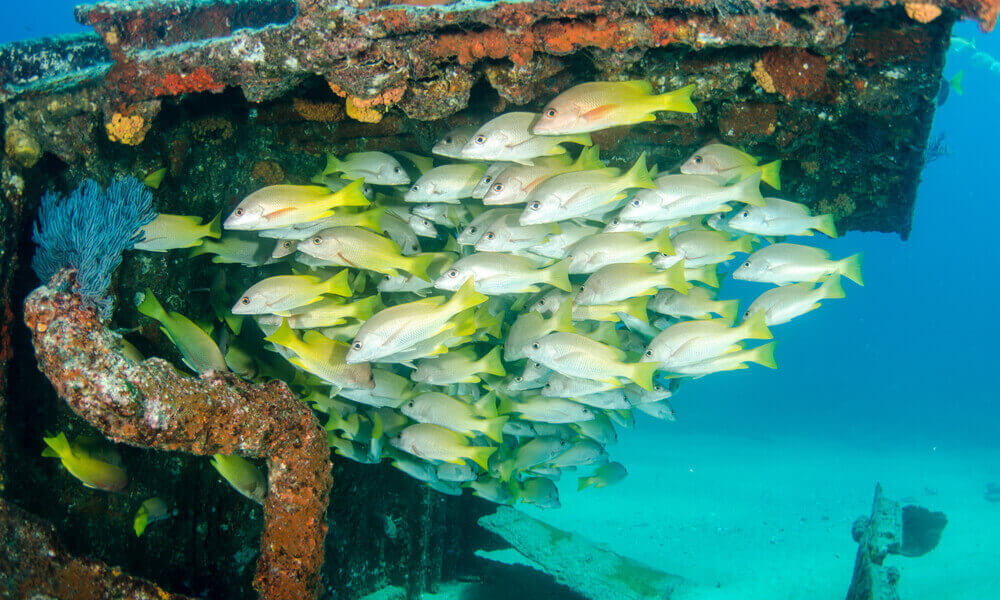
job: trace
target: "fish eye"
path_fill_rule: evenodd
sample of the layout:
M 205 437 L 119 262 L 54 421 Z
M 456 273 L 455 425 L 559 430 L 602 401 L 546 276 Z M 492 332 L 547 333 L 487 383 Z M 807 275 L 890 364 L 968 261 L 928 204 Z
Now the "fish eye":
M 744 218 L 748 218 L 749 216 L 749 212 L 750 211 L 746 210 L 742 212 L 741 215 Z
M 411 401 L 407 403 L 407 407 L 409 408 L 413 408 L 414 407 L 414 403 L 415 402 Z
M 475 234 L 477 230 L 477 227 L 469 227 L 468 232 L 471 235 Z
M 630 202 L 633 207 L 637 207 L 641 206 L 642 202 L 640 199 L 634 199 Z
M 662 386 L 657 385 L 652 389 L 657 392 L 662 392 L 663 390 Z
M 477 144 L 481 144 L 485 143 L 486 139 L 486 137 L 482 135 L 479 135 L 474 138 L 474 140 Z
M 444 142 L 448 144 L 452 143 L 452 139 L 450 136 L 446 136 L 443 140 Z
M 533 367 L 537 369 L 540 368 L 541 368 L 541 364 L 537 362 L 535 362 L 534 364 L 533 362 Z
M 751 264 L 751 263 L 748 259 L 743 265 L 743 267 L 749 268 Z
M 285 249 L 291 248 L 292 245 L 290 241 L 286 241 L 282 244 Z
M 315 245 L 319 245 L 322 244 L 322 238 L 319 236 L 313 236 L 312 241 Z
M 644 354 L 645 357 L 652 357 L 653 354 L 651 350 L 647 350 Z
M 514 381 L 518 382 L 522 382 L 523 380 L 523 376 L 517 375 L 519 376 L 515 376 Z
M 244 213 L 244 209 L 240 208 L 237 208 L 234 213 L 237 216 L 242 216 Z
M 400 173 L 401 171 L 402 170 L 398 167 L 394 167 L 393 172 L 396 173 Z
M 448 271 L 448 276 L 452 278 L 454 278 L 458 276 L 458 270 L 456 269 L 452 269 Z
M 410 189 L 411 192 L 415 192 L 419 190 L 419 186 L 417 185 L 413 185 Z
M 360 342 L 354 342 L 352 346 L 353 349 L 356 350 L 361 350 L 362 346 L 362 343 Z
M 532 344 L 532 348 L 536 350 L 540 349 L 540 344 L 537 342 L 536 342 Z
M 619 225 L 620 221 L 618 218 L 613 218 L 611 221 L 611 225 Z
M 493 179 L 492 176 L 486 175 L 483 180 L 486 184 L 487 184 L 491 183 Z
M 541 207 L 540 202 L 536 201 L 533 202 L 529 204 L 529 208 L 532 210 L 537 210 Z
M 492 232 L 487 232 L 484 237 L 489 240 L 491 240 L 495 238 L 495 234 Z
M 493 191 L 495 192 L 499 192 L 503 190 L 503 184 L 498 182 L 493 185 Z
M 700 155 L 695 155 L 693 158 L 693 162 L 696 164 L 701 164 L 703 161 L 703 157 Z
M 415 245 L 414 245 L 410 247 L 410 251 L 415 252 L 419 252 L 419 246 Z
M 557 110 L 554 108 L 550 108 L 545 112 L 545 116 L 549 118 L 553 118 L 557 115 Z

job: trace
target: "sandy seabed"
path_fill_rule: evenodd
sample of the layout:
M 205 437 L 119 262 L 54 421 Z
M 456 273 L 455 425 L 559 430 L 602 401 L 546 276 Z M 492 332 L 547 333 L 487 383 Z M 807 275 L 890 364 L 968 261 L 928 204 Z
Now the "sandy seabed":
M 902 447 L 885 440 L 873 444 L 788 437 L 750 438 L 689 432 L 646 420 L 633 431 L 622 432 L 619 443 L 611 448 L 612 456 L 627 466 L 630 476 L 616 486 L 576 493 L 576 478 L 567 473 L 559 484 L 563 507 L 557 510 L 524 509 L 556 527 L 578 532 L 618 552 L 670 573 L 688 578 L 713 596 L 746 600 L 842 600 L 849 586 L 857 547 L 850 535 L 855 518 L 869 515 L 875 484 L 880 481 L 888 497 L 945 512 L 949 522 L 937 549 L 918 559 L 891 555 L 885 562 L 901 569 L 900 596 L 905 600 L 1000 599 L 1000 503 L 990 503 L 984 498 L 987 482 L 1000 482 L 1000 448 Z

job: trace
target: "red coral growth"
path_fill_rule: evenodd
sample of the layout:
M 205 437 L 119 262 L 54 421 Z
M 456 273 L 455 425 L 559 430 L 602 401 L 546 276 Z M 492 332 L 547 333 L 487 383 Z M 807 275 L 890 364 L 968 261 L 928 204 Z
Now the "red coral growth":
M 211 73 L 203 67 L 198 67 L 189 73 L 164 73 L 158 86 L 153 82 L 154 93 L 158 95 L 177 95 L 187 93 L 210 91 L 219 91 L 224 88 L 223 84 L 217 83 Z
M 265 600 L 307 600 L 318 596 L 326 530 L 325 514 L 331 485 L 329 453 L 325 433 L 310 410 L 290 392 L 284 383 L 250 384 L 230 373 L 207 372 L 200 380 L 185 376 L 164 360 L 153 358 L 137 363 L 122 354 L 121 337 L 103 326 L 94 309 L 83 304 L 79 296 L 67 292 L 74 273 L 63 270 L 49 284 L 32 291 L 25 303 L 25 322 L 31 330 L 38 365 L 70 408 L 114 441 L 152 449 L 187 452 L 198 455 L 233 454 L 268 459 L 268 491 L 265 501 L 265 522 L 254 585 Z
M 0 498 L 0 541 L 0 573 L 4 574 L 0 591 L 4 598 L 31 598 L 52 597 L 64 600 L 191 600 L 188 596 L 168 593 L 150 582 L 124 574 L 120 569 L 95 560 L 73 556 L 67 552 L 58 539 L 52 526 Z
M 741 144 L 751 142 L 758 142 L 773 135 L 777 128 L 778 121 L 776 105 L 769 103 L 760 103 L 743 102 L 732 104 L 726 104 L 720 111 L 718 129 L 728 142 Z
M 826 59 L 803 49 L 795 48 L 773 48 L 764 52 L 761 66 L 773 83 L 775 91 L 789 100 L 803 99 L 804 100 L 828 102 L 832 100 L 833 91 L 827 79 L 828 65 Z

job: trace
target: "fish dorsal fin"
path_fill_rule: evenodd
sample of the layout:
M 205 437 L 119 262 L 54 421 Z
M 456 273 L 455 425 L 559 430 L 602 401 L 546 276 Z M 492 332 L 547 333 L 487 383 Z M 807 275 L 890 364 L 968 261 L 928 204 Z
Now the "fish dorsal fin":
M 621 82 L 621 87 L 646 94 L 652 94 L 653 90 L 651 83 L 646 80 L 631 80 L 629 81 Z

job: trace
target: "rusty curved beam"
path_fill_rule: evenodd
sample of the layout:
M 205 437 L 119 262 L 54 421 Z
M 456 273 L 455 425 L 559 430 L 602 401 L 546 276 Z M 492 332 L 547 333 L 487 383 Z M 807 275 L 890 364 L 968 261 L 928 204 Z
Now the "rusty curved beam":
M 268 492 L 264 503 L 265 523 L 253 586 L 264 600 L 301 600 L 317 597 L 320 585 L 320 572 L 324 559 L 325 515 L 332 483 L 329 450 L 324 432 L 312 412 L 281 382 L 250 384 L 229 373 L 210 372 L 197 379 L 182 374 L 169 363 L 154 357 L 138 363 L 124 356 L 120 336 L 103 326 L 94 309 L 84 304 L 79 296 L 68 292 L 73 271 L 61 271 L 49 284 L 35 289 L 25 301 L 25 321 L 32 335 L 38 366 L 72 409 L 113 441 L 156 450 L 188 452 L 195 455 L 230 454 L 266 458 L 268 467 Z

